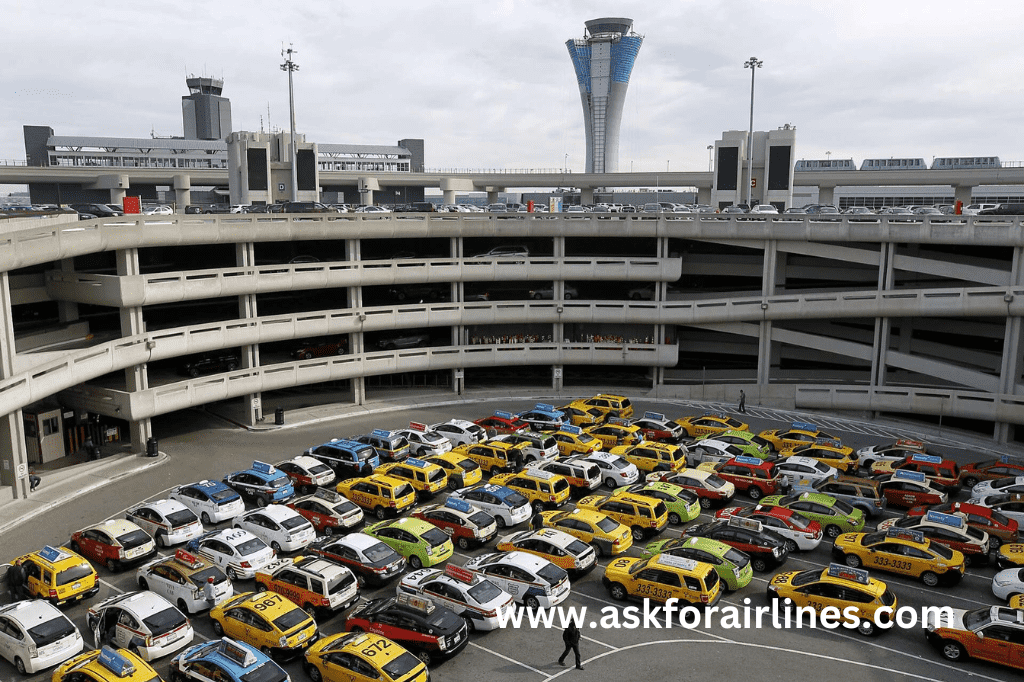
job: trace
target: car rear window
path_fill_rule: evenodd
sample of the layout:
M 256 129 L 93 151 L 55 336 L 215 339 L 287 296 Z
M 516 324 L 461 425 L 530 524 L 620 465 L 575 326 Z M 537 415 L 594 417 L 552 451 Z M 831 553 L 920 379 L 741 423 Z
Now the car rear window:
M 287 530 L 293 530 L 306 525 L 309 523 L 303 516 L 295 516 L 282 520 L 281 525 Z
M 467 472 L 476 470 L 480 467 L 474 460 L 468 459 L 463 459 L 458 462 L 458 466 Z
M 485 604 L 501 595 L 501 590 L 493 583 L 487 580 L 482 580 L 476 585 L 472 587 L 468 590 L 468 594 L 478 603 Z
M 287 476 L 283 476 L 273 480 L 268 484 L 272 487 L 277 488 L 281 488 L 286 486 L 290 484 L 290 480 Z
M 619 524 L 611 518 L 606 517 L 598 521 L 596 524 L 600 530 L 606 533 L 610 533 L 618 528 Z
M 75 633 L 77 628 L 64 616 L 60 615 L 28 629 L 28 633 L 37 648 L 41 648 Z
M 198 517 L 191 511 L 187 509 L 183 509 L 171 513 L 166 516 L 167 520 L 173 528 L 178 528 L 198 521 Z
M 310 618 L 308 614 L 300 608 L 296 607 L 273 620 L 274 625 L 281 631 L 286 633 L 290 630 L 305 622 Z
M 560 567 L 551 563 L 549 563 L 538 570 L 538 576 L 547 582 L 551 585 L 557 585 L 563 580 L 567 579 L 568 575 L 566 571 Z
M 528 504 L 527 499 L 518 493 L 513 492 L 509 494 L 502 500 L 505 505 L 511 508 L 516 508 Z
M 184 615 L 173 607 L 170 607 L 151 615 L 143 619 L 143 622 L 151 632 L 154 637 L 170 632 L 184 625 L 188 622 Z
M 267 547 L 262 541 L 257 538 L 253 538 L 242 543 L 235 548 L 240 555 L 247 556 L 255 553 Z
M 578 540 L 574 540 L 574 541 L 568 544 L 566 548 L 569 552 L 573 554 L 578 556 L 584 553 L 589 549 L 589 545 Z
M 449 540 L 449 536 L 438 528 L 432 528 L 422 533 L 422 538 L 432 547 L 437 547 L 442 545 Z
M 148 534 L 140 529 L 138 529 L 125 534 L 118 537 L 117 540 L 125 549 L 130 549 L 144 545 L 151 540 Z
M 394 489 L 394 499 L 398 499 L 404 497 L 408 495 L 413 494 L 413 489 L 409 484 L 404 484 Z
M 569 485 L 567 481 L 563 478 L 555 481 L 554 486 L 554 490 L 557 492 L 561 492 L 569 489 Z
M 664 503 L 659 501 L 654 508 L 655 518 L 659 518 L 667 513 L 666 507 Z
M 81 580 L 93 574 L 93 569 L 89 563 L 82 563 L 56 573 L 56 585 L 61 586 Z
M 384 561 L 398 556 L 396 552 L 387 545 L 383 543 L 379 543 L 364 550 L 364 553 L 368 561 L 373 563 Z
M 310 467 L 309 472 L 314 475 L 318 475 L 332 471 L 329 467 L 323 464 L 319 464 Z
M 239 498 L 239 494 L 230 489 L 224 489 L 211 494 L 210 497 L 214 502 L 221 503 L 233 500 Z
M 553 438 L 549 437 L 541 441 L 539 447 L 544 450 L 548 450 L 552 448 L 557 448 L 557 443 Z
M 431 482 L 435 482 L 440 480 L 446 476 L 445 472 L 439 469 L 432 470 L 427 479 Z
M 350 571 L 345 571 L 331 580 L 328 585 L 328 594 L 338 594 L 343 592 L 356 582 L 356 579 Z
M 468 519 L 479 527 L 481 527 L 489 525 L 494 522 L 494 518 L 485 512 L 479 511 L 472 514 Z
M 241 676 L 242 682 L 287 682 L 288 678 L 287 674 L 282 668 L 272 661 L 268 661 L 254 670 L 247 672 Z
M 208 577 L 213 577 L 215 583 L 221 583 L 225 578 L 224 574 L 216 566 L 211 566 L 207 568 L 196 572 L 190 575 L 189 578 L 197 587 L 203 587 L 208 581 Z

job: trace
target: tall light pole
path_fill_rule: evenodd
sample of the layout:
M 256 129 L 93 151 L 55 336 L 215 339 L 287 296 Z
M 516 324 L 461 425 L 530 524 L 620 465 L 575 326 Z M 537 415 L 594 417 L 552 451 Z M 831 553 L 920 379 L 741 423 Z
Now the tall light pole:
M 713 171 L 713 155 L 714 145 L 707 145 L 707 149 L 709 153 L 709 172 Z
M 763 62 L 755 57 L 752 57 L 744 63 L 744 68 L 751 68 L 751 74 L 750 120 L 747 144 L 748 157 L 747 198 L 746 202 L 748 209 L 751 207 L 753 178 L 752 171 L 752 160 L 753 152 L 752 143 L 753 123 L 754 101 L 754 80 L 756 69 L 761 67 Z
M 295 135 L 295 114 L 293 80 L 293 73 L 299 70 L 299 66 L 292 61 L 292 56 L 296 53 L 291 46 L 282 50 L 282 56 L 286 57 L 285 63 L 280 66 L 281 70 L 286 71 L 288 75 L 291 136 L 291 201 L 297 201 L 297 147 Z

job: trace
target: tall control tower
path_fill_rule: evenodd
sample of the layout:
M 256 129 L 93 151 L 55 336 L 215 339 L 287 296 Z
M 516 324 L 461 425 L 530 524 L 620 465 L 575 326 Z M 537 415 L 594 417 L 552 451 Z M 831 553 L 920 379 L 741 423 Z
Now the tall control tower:
M 186 80 L 190 95 L 182 97 L 183 130 L 185 139 L 202 140 L 224 140 L 232 131 L 230 101 L 226 98 L 221 96 L 223 88 L 223 80 L 209 77 L 188 76 Z
M 632 18 L 602 18 L 585 22 L 584 39 L 569 39 L 566 44 L 576 72 L 582 102 L 587 143 L 586 173 L 616 172 L 618 168 L 619 129 L 625 96 L 631 72 L 644 37 L 632 32 Z

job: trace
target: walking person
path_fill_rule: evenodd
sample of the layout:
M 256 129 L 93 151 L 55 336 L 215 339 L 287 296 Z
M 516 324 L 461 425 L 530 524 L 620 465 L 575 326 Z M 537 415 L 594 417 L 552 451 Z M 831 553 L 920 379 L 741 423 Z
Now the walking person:
M 36 488 L 40 485 L 41 481 L 41 477 L 36 474 L 34 470 L 30 470 L 29 474 L 30 492 L 34 492 Z
M 738 411 L 740 413 L 746 414 L 745 405 L 745 392 L 741 389 L 739 394 Z
M 13 563 L 7 572 L 6 578 L 11 596 L 12 602 L 27 597 L 25 585 L 26 581 L 26 575 L 24 567 L 18 563 Z
M 579 648 L 580 632 L 574 621 L 570 621 L 567 627 L 563 630 L 562 637 L 565 647 L 564 651 L 558 660 L 559 664 L 564 665 L 564 660 L 571 650 L 575 654 L 576 670 L 583 670 Z
M 91 436 L 86 438 L 83 444 L 85 450 L 86 450 L 89 461 L 94 461 L 99 459 L 99 449 L 93 442 Z

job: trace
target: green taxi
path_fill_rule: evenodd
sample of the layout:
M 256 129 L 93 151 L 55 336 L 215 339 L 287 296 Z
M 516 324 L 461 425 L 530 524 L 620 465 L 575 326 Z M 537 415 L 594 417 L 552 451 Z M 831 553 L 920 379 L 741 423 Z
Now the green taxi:
M 643 558 L 664 554 L 686 558 L 712 565 L 729 591 L 735 591 L 748 585 L 752 581 L 753 573 L 750 557 L 745 553 L 717 540 L 700 537 L 689 537 L 687 538 L 661 539 L 653 541 L 640 551 Z
M 857 533 L 863 530 L 865 523 L 865 516 L 863 511 L 823 493 L 804 492 L 790 495 L 774 495 L 761 499 L 758 504 L 762 507 L 784 507 L 820 524 L 824 533 L 830 538 L 835 538 L 844 533 Z
M 436 565 L 450 558 L 455 550 L 450 538 L 444 531 L 432 524 L 416 518 L 404 517 L 379 522 L 365 528 L 363 533 L 381 541 L 406 558 L 413 569 Z
M 698 495 L 678 485 L 658 481 L 660 482 L 641 482 L 615 490 L 612 494 L 612 498 L 629 493 L 662 501 L 668 512 L 668 522 L 672 525 L 678 525 L 693 520 L 699 516 L 701 509 Z

